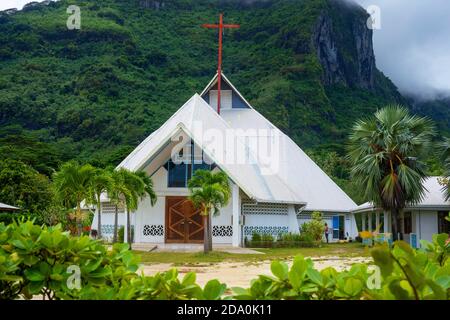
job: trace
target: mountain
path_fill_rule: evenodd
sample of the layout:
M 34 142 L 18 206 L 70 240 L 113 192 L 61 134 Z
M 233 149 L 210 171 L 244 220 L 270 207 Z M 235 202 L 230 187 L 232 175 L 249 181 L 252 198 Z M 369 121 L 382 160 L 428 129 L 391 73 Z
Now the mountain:
M 201 28 L 201 24 L 217 22 L 218 12 L 224 12 L 226 23 L 241 23 L 241 29 L 225 32 L 224 72 L 251 103 L 303 148 L 313 150 L 330 150 L 341 152 L 349 130 L 356 119 L 370 115 L 379 107 L 388 103 L 406 103 L 392 82 L 377 69 L 372 44 L 372 31 L 366 28 L 367 13 L 360 7 L 341 0 L 258 0 L 236 1 L 188 0 L 86 0 L 62 1 L 28 5 L 19 12 L 0 12 L 0 157 L 20 159 L 48 174 L 62 161 L 74 158 L 100 165 L 116 164 L 141 141 L 164 122 L 194 93 L 202 90 L 216 71 L 217 32 Z M 71 3 L 81 7 L 81 30 L 68 30 L 65 23 L 69 16 L 66 10 Z
M 439 131 L 444 134 L 450 137 L 450 97 L 437 97 L 432 100 L 422 100 L 415 98 L 409 98 L 412 111 L 420 115 L 430 117 L 435 123 Z

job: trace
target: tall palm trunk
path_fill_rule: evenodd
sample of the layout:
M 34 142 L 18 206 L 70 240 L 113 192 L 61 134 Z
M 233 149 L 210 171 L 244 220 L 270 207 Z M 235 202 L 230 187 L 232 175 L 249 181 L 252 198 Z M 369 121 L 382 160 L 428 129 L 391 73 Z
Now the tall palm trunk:
M 206 253 L 210 252 L 211 250 L 209 239 L 209 221 L 208 216 L 209 218 L 208 209 L 206 208 L 204 209 L 203 218 L 203 252 Z
M 203 215 L 204 233 L 204 240 L 203 238 L 204 244 L 204 252 L 205 254 L 209 252 L 210 250 L 209 251 L 208 234 L 208 217 L 207 215 Z
M 115 212 L 114 225 L 113 242 L 114 243 L 118 242 L 117 241 L 118 233 L 118 206 L 116 203 L 115 208 Z
M 97 195 L 97 207 L 98 219 L 97 238 L 100 239 L 102 238 L 102 234 L 101 227 L 102 226 L 101 221 L 101 208 L 100 195 Z
M 211 214 L 208 214 L 208 246 L 210 251 L 214 250 L 213 249 L 212 244 L 212 223 Z
M 398 211 L 396 208 L 392 208 L 391 211 L 392 229 L 393 239 L 394 241 L 399 240 L 398 237 Z
M 132 244 L 131 229 L 130 216 L 130 212 L 127 205 L 127 243 L 129 244 L 130 248 L 131 250 L 132 248 Z

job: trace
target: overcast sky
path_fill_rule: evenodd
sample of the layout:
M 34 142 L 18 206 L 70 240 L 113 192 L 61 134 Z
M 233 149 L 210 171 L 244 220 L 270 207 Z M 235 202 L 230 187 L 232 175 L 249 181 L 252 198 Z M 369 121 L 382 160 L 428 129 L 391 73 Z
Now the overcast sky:
M 376 58 L 378 67 L 393 80 L 402 92 L 419 95 L 430 98 L 441 92 L 450 97 L 450 0 L 355 0 L 366 8 L 370 5 L 379 5 L 381 17 L 381 30 L 374 30 L 374 41 Z
M 28 3 L 33 1 L 27 0 L 0 0 L 0 10 L 10 9 L 11 8 L 15 8 L 22 9 L 23 6 Z
M 441 93 L 450 96 L 450 0 L 348 0 L 357 2 L 366 8 L 370 5 L 378 5 L 381 10 L 381 29 L 374 32 L 374 44 L 378 68 L 391 78 L 403 93 L 417 94 L 429 98 Z M 30 0 L 0 0 L 0 10 L 16 7 L 21 8 Z

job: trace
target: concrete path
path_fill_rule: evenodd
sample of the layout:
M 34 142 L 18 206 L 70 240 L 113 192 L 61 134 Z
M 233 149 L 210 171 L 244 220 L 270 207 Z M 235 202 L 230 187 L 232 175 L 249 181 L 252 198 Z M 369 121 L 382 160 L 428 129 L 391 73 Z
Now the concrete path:
M 133 250 L 149 252 L 203 252 L 203 244 L 169 244 L 165 243 L 163 244 L 141 243 L 133 243 Z M 214 251 L 218 251 L 236 254 L 264 254 L 264 253 L 247 248 L 233 247 L 229 245 L 225 245 L 215 244 L 213 247 Z

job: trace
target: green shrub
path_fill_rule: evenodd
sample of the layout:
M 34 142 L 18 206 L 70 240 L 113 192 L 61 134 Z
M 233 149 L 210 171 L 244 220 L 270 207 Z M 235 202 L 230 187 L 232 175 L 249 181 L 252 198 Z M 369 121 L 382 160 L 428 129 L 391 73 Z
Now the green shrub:
M 379 283 L 376 278 L 377 272 L 370 271 L 366 264 L 355 264 L 347 271 L 338 272 L 333 268 L 329 267 L 319 271 L 315 269 L 311 259 L 305 259 L 301 256 L 296 256 L 290 270 L 286 263 L 278 261 L 272 262 L 271 269 L 273 276 L 260 275 L 257 279 L 252 281 L 250 289 L 233 288 L 235 299 L 258 300 L 274 299 L 327 300 L 333 299 L 346 300 L 384 300 L 437 299 L 450 300 L 450 264 L 448 257 L 450 246 L 446 241 L 448 234 L 434 235 L 433 244 L 425 243 L 427 249 L 421 250 L 414 250 L 406 243 L 402 241 L 396 242 L 392 250 L 386 245 L 380 245 L 371 251 L 375 265 L 379 267 L 380 272 Z
M 312 218 L 310 221 L 303 223 L 302 227 L 301 228 L 301 233 L 303 234 L 314 241 L 321 241 L 323 237 L 325 229 L 325 227 L 324 222 L 322 218 L 322 214 L 319 212 L 313 212 L 312 214 Z
M 216 280 L 209 281 L 202 290 L 195 282 L 196 276 L 192 273 L 186 274 L 182 280 L 178 280 L 178 272 L 174 270 L 148 277 L 137 274 L 139 260 L 129 249 L 128 244 L 115 244 L 111 250 L 97 241 L 93 240 L 86 236 L 80 237 L 71 237 L 68 232 L 63 232 L 59 225 L 54 227 L 39 226 L 28 221 L 21 223 L 14 223 L 7 226 L 0 222 L 0 299 L 14 299 L 19 298 L 30 299 L 35 295 L 41 295 L 46 299 L 124 299 L 220 299 L 223 295 L 227 286 Z M 80 269 L 80 289 L 70 288 L 73 267 Z
M 263 234 L 261 238 L 261 241 L 266 242 L 274 242 L 274 236 L 271 234 Z
M 7 226 L 0 222 L 0 299 L 31 298 L 35 295 L 41 295 L 47 299 L 102 299 L 106 300 L 117 299 L 123 300 L 140 299 L 206 299 L 210 300 L 230 298 L 237 299 L 307 299 L 315 300 L 324 299 L 439 299 L 448 300 L 450 296 L 450 261 L 448 257 L 450 247 L 447 234 L 434 235 L 432 243 L 422 241 L 423 249 L 415 250 L 403 241 L 394 242 L 392 250 L 388 245 L 377 245 L 371 252 L 375 265 L 379 267 L 379 281 L 376 281 L 377 272 L 373 273 L 366 264 L 354 264 L 350 270 L 339 272 L 330 267 L 319 271 L 314 268 L 312 260 L 296 256 L 290 270 L 286 263 L 278 261 L 272 262 L 271 269 L 273 276 L 262 275 L 252 281 L 249 288 L 233 288 L 232 296 L 225 294 L 227 287 L 217 280 L 211 280 L 202 289 L 196 282 L 195 273 L 188 273 L 180 280 L 176 269 L 150 276 L 145 276 L 137 273 L 139 260 L 129 249 L 128 244 L 115 244 L 110 251 L 102 244 L 85 236 L 81 237 L 71 237 L 68 232 L 63 232 L 59 225 L 54 227 L 39 226 L 28 221 L 23 223 L 16 222 Z M 68 269 L 73 266 L 80 267 L 80 288 L 69 288 L 71 273 Z
M 254 233 L 253 231 L 251 240 L 257 242 L 257 241 L 261 241 L 261 235 L 259 233 L 255 232 Z
M 263 234 L 253 233 L 251 241 L 245 241 L 246 247 L 261 248 L 270 248 L 275 247 L 284 248 L 307 247 L 314 247 L 319 245 L 320 241 L 314 240 L 310 234 L 306 233 L 299 234 L 291 233 L 283 233 L 278 236 L 275 242 L 275 237 L 270 234 Z
M 120 243 L 124 243 L 124 236 L 125 228 L 124 226 L 120 226 L 118 230 L 118 242 Z
M 313 247 L 318 245 L 318 242 L 313 240 L 311 236 L 307 234 L 290 233 L 286 233 L 279 236 L 277 241 L 276 243 L 276 247 L 292 248 L 299 247 Z

